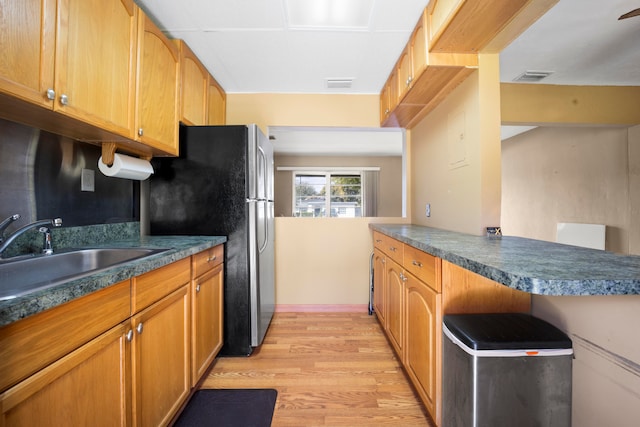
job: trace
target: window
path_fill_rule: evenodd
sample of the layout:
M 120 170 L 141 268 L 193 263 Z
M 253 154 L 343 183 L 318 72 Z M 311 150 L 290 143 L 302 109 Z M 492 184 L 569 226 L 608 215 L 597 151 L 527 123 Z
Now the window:
M 294 171 L 293 182 L 293 217 L 340 217 L 347 218 L 362 217 L 367 210 L 366 204 L 373 205 L 375 210 L 376 195 L 371 193 L 367 199 L 365 189 L 368 187 L 374 189 L 378 186 L 365 185 L 365 177 L 370 176 L 369 180 L 377 179 L 377 172 L 372 175 L 370 171 Z

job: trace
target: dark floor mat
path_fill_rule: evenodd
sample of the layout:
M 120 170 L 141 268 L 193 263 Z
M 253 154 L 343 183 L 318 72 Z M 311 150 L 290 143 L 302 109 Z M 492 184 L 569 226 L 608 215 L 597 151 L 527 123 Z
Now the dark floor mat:
M 204 426 L 227 427 L 270 427 L 278 391 L 271 389 L 204 389 L 196 392 L 192 397 L 174 425 L 178 427 L 195 427 Z

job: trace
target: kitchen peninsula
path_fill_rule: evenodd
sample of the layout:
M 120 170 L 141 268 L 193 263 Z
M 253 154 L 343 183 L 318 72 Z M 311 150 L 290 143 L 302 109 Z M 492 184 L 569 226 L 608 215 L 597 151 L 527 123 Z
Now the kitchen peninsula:
M 371 224 L 370 228 L 396 239 L 425 252 L 514 289 L 538 295 L 640 295 L 640 257 L 636 256 L 622 255 L 609 252 L 525 238 L 505 236 L 491 237 L 478 236 L 415 225 L 393 225 Z

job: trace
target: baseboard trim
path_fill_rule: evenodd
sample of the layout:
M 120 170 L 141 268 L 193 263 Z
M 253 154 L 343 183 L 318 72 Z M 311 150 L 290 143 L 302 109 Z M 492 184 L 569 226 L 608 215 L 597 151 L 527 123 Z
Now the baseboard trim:
M 305 304 L 296 305 L 294 304 L 277 304 L 275 307 L 275 313 L 284 312 L 368 312 L 368 304 L 345 304 L 327 305 Z

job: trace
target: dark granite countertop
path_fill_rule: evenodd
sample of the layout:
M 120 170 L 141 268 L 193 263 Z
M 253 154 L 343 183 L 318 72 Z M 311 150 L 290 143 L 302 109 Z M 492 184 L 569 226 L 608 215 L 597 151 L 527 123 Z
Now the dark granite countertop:
M 99 244 L 86 244 L 82 247 L 98 248 L 102 247 L 117 248 L 160 248 L 168 250 L 124 263 L 80 279 L 70 281 L 63 284 L 9 300 L 0 301 L 0 326 L 5 325 L 64 303 L 130 278 L 150 271 L 226 242 L 226 237 L 208 236 L 143 236 L 111 241 L 101 240 Z
M 509 236 L 493 237 L 476 236 L 416 225 L 400 225 L 370 224 L 370 228 L 401 241 L 409 245 L 512 288 L 534 294 L 549 295 L 640 295 L 640 257 L 622 255 L 609 252 L 537 240 Z

